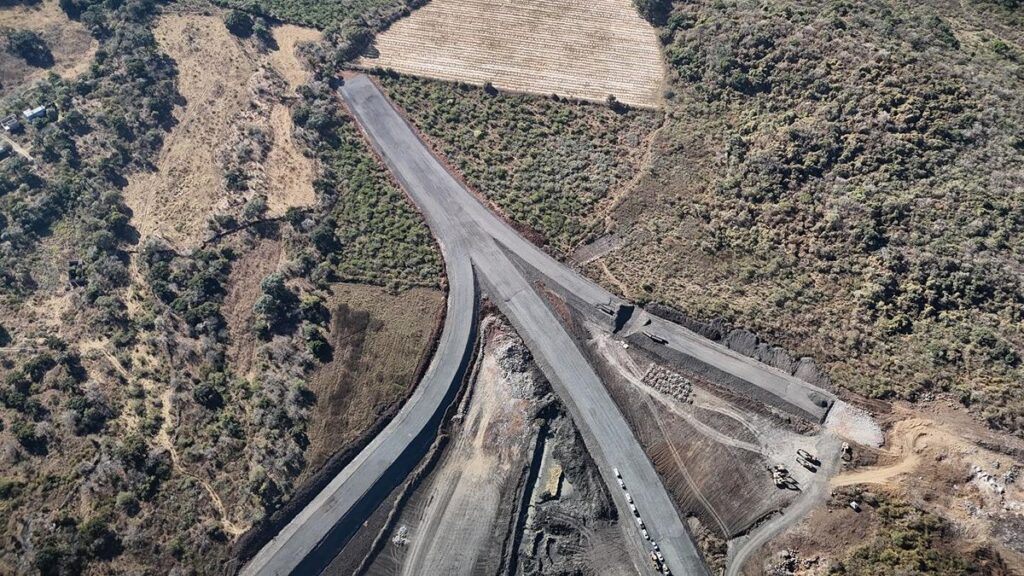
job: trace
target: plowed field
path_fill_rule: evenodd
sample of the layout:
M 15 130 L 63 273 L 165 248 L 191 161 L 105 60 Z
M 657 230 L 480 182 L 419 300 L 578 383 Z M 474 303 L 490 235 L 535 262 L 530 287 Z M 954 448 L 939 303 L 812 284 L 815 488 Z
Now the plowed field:
M 660 97 L 663 74 L 661 55 L 654 30 L 639 16 L 629 0 L 502 0 L 432 0 L 429 4 L 394 25 L 376 39 L 377 54 L 365 56 L 359 62 L 361 66 L 390 68 L 403 73 L 481 85 L 488 82 L 500 89 L 601 100 L 612 94 L 620 101 L 634 106 L 657 107 Z

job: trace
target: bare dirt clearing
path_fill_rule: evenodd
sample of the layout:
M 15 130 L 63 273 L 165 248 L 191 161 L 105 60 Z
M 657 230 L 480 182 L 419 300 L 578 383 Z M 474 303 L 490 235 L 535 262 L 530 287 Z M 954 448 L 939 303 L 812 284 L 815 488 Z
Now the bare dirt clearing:
M 377 37 L 375 47 L 380 53 L 361 58 L 359 64 L 366 67 L 387 67 L 403 73 L 482 85 L 488 82 L 499 88 L 548 95 L 552 94 L 599 101 L 611 94 L 624 103 L 644 107 L 659 106 L 663 75 L 662 58 L 655 32 L 640 16 L 629 0 L 527 0 L 519 2 L 498 2 L 491 0 L 434 0 L 408 18 L 399 21 Z
M 0 83 L 0 95 L 6 94 L 23 83 L 44 78 L 50 71 L 66 78 L 74 77 L 88 69 L 98 45 L 81 23 L 70 20 L 60 8 L 57 0 L 47 0 L 36 5 L 12 5 L 0 4 L 0 28 L 35 31 L 45 41 L 53 56 L 53 65 L 47 68 L 34 67 L 6 50 L 5 42 L 0 41 Z
M 958 536 L 957 545 L 966 550 L 976 547 L 993 547 L 1012 571 L 1024 569 L 1024 491 L 1018 479 L 1024 465 L 1019 459 L 985 447 L 996 446 L 1007 453 L 1020 454 L 1024 448 L 1019 440 L 999 436 L 973 421 L 965 411 L 934 402 L 924 406 L 895 405 L 886 435 L 887 448 L 876 453 L 878 464 L 869 467 L 853 468 L 833 478 L 830 484 L 836 496 L 827 508 L 820 508 L 770 546 L 765 558 L 774 558 L 778 550 L 788 550 L 804 559 L 822 557 L 817 567 L 824 570 L 832 560 L 869 540 L 879 529 L 879 520 L 873 506 L 863 504 L 873 500 L 873 494 L 894 498 L 940 516 L 950 523 Z M 860 494 L 863 512 L 859 514 L 848 507 L 849 494 Z M 854 447 L 855 457 L 861 451 L 876 452 L 865 447 Z
M 339 560 L 325 573 L 376 576 L 403 574 L 602 574 L 619 576 L 638 573 L 630 563 L 620 524 L 615 521 L 611 501 L 570 419 L 565 416 L 521 339 L 504 319 L 491 315 L 482 321 L 482 347 L 469 386 L 439 443 L 436 464 L 428 466 L 421 482 L 411 480 L 408 496 L 399 505 L 385 504 L 392 516 L 387 526 L 366 528 L 380 538 L 380 546 L 362 561 L 363 570 L 345 570 Z
M 155 172 L 134 176 L 125 191 L 126 201 L 133 211 L 133 223 L 143 236 L 158 234 L 180 247 L 193 247 L 205 239 L 207 219 L 215 213 L 229 213 L 256 195 L 265 196 L 272 215 L 280 215 L 287 207 L 311 204 L 314 199 L 312 184 L 314 169 L 312 161 L 302 155 L 292 137 L 292 123 L 283 99 L 306 77 L 293 51 L 298 42 L 316 39 L 319 34 L 290 25 L 274 31 L 280 49 L 263 55 L 254 46 L 239 41 L 228 32 L 219 17 L 190 14 L 168 14 L 161 17 L 154 32 L 160 47 L 174 59 L 179 69 L 178 87 L 185 105 L 174 112 L 178 124 L 166 138 Z M 247 183 L 228 186 L 225 173 L 234 168 L 245 174 Z

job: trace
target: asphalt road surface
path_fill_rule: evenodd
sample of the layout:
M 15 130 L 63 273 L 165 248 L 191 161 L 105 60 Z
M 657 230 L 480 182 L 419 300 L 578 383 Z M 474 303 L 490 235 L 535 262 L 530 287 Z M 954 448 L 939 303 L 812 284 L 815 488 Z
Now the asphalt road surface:
M 633 518 L 612 470 L 618 468 L 653 539 L 658 541 L 673 574 L 703 575 L 709 572 L 655 471 L 609 394 L 565 329 L 510 258 L 510 254 L 571 295 L 587 303 L 626 304 L 619 298 L 567 267 L 525 239 L 450 175 L 386 98 L 365 74 L 348 78 L 339 92 L 378 154 L 420 210 L 441 245 L 449 280 L 448 315 L 440 344 L 427 375 L 398 417 L 305 509 L 241 571 L 247 575 L 309 573 L 314 565 L 308 558 L 337 544 L 322 541 L 339 523 L 363 521 L 358 517 L 378 482 L 390 485 L 397 480 L 389 477 L 406 467 L 390 467 L 390 459 L 412 461 L 424 431 L 430 430 L 465 367 L 465 351 L 470 349 L 475 312 L 475 280 L 479 281 L 522 336 L 570 412 L 602 474 L 624 521 Z M 677 325 L 655 318 L 644 330 L 656 331 L 667 340 L 666 345 L 724 372 L 759 387 L 812 414 L 824 414 L 821 400 L 831 403 L 831 395 L 779 371 L 713 343 Z M 643 546 L 638 525 L 632 522 L 631 539 Z M 641 329 L 634 320 L 631 330 Z
M 431 223 L 435 209 L 453 221 L 465 240 L 457 245 L 468 250 L 463 254 L 446 254 L 446 258 L 468 258 L 493 299 L 527 343 L 544 372 L 568 408 L 592 456 L 598 464 L 624 519 L 633 518 L 612 469 L 618 468 L 634 499 L 652 539 L 657 540 L 673 573 L 699 575 L 708 573 L 702 558 L 648 458 L 601 381 L 553 313 L 503 251 L 499 243 L 556 282 L 570 286 L 577 295 L 588 300 L 606 301 L 608 293 L 565 267 L 528 242 L 487 209 L 445 169 L 374 84 L 365 75 L 356 75 L 346 81 L 339 91 L 380 156 Z M 639 544 L 640 528 L 634 521 L 627 520 Z M 431 201 L 421 202 L 427 195 Z
M 415 189 L 416 201 L 423 209 L 429 224 L 442 249 L 449 286 L 445 323 L 432 361 L 408 402 L 382 432 L 288 524 L 242 568 L 241 575 L 277 575 L 318 573 L 334 555 L 339 547 L 362 523 L 364 518 L 419 461 L 433 437 L 444 411 L 455 395 L 471 356 L 475 330 L 476 291 L 472 268 L 466 253 L 463 236 L 426 189 Z M 350 529 L 333 539 L 329 537 L 339 526 Z

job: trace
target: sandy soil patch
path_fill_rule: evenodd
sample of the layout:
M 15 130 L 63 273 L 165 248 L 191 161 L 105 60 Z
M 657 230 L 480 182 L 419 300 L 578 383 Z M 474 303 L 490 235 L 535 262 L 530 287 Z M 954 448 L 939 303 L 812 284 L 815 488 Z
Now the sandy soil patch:
M 194 14 L 166 14 L 159 19 L 154 33 L 161 48 L 178 64 L 178 89 L 185 103 L 174 111 L 177 124 L 167 136 L 154 172 L 134 176 L 125 191 L 125 200 L 133 212 L 133 223 L 143 236 L 160 235 L 179 248 L 195 247 L 207 237 L 207 219 L 214 214 L 233 214 L 253 196 L 265 195 L 272 214 L 281 214 L 289 207 L 313 203 L 313 162 L 302 155 L 292 137 L 292 123 L 285 101 L 290 91 L 306 78 L 293 49 L 298 42 L 315 39 L 319 33 L 288 25 L 274 30 L 280 49 L 264 55 L 250 42 L 241 42 L 227 31 L 219 17 Z M 224 168 L 232 162 L 241 162 L 241 170 L 248 175 L 248 184 L 240 189 L 228 189 Z M 269 151 L 251 153 L 244 161 L 234 160 L 243 146 L 260 147 L 249 143 L 255 134 L 269 134 Z
M 302 154 L 293 138 L 292 130 L 293 126 L 289 110 L 286 106 L 278 104 L 273 107 L 270 117 L 270 126 L 273 132 L 274 145 L 269 152 L 267 160 L 268 192 L 267 199 L 270 215 L 283 215 L 288 208 L 312 205 L 315 201 L 315 192 L 313 186 L 315 170 L 313 161 Z
M 408 18 L 399 21 L 376 39 L 375 46 L 380 55 L 372 54 L 358 61 L 364 67 L 382 66 L 410 74 L 478 84 L 489 82 L 501 89 L 567 96 L 600 101 L 612 94 L 621 101 L 635 106 L 656 107 L 659 103 L 663 77 L 662 57 L 654 30 L 640 17 L 629 0 L 526 0 L 515 2 L 491 0 L 433 0 Z
M 83 25 L 68 18 L 56 0 L 46 0 L 38 4 L 30 6 L 24 5 L 0 6 L 0 28 L 26 29 L 38 32 L 50 49 L 54 60 L 53 66 L 46 69 L 30 66 L 21 59 L 7 52 L 5 43 L 1 43 L 0 54 L 0 95 L 6 94 L 23 83 L 38 80 L 53 72 L 65 78 L 73 78 L 88 69 L 98 45 Z

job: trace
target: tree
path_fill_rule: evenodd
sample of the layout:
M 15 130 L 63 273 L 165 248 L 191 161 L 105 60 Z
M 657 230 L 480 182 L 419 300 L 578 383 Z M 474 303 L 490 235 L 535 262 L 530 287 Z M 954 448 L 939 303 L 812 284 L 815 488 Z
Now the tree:
M 270 333 L 290 333 L 294 328 L 298 305 L 298 297 L 286 286 L 284 276 L 280 273 L 275 272 L 265 277 L 261 283 L 261 289 L 263 293 L 254 305 L 257 332 L 267 337 Z
M 7 51 L 20 57 L 33 66 L 45 68 L 54 65 L 54 60 L 51 51 L 43 39 L 36 32 L 28 30 L 12 30 L 7 33 Z
M 651 23 L 657 26 L 664 25 L 667 20 L 672 8 L 671 0 L 634 0 L 634 4 L 642 17 Z
M 626 110 L 626 106 L 619 101 L 614 95 L 610 94 L 606 99 L 606 103 L 613 111 L 617 113 L 621 113 Z
M 241 38 L 247 38 L 252 35 L 254 22 L 250 15 L 244 12 L 237 10 L 231 10 L 225 17 L 224 21 L 227 28 L 232 34 Z

